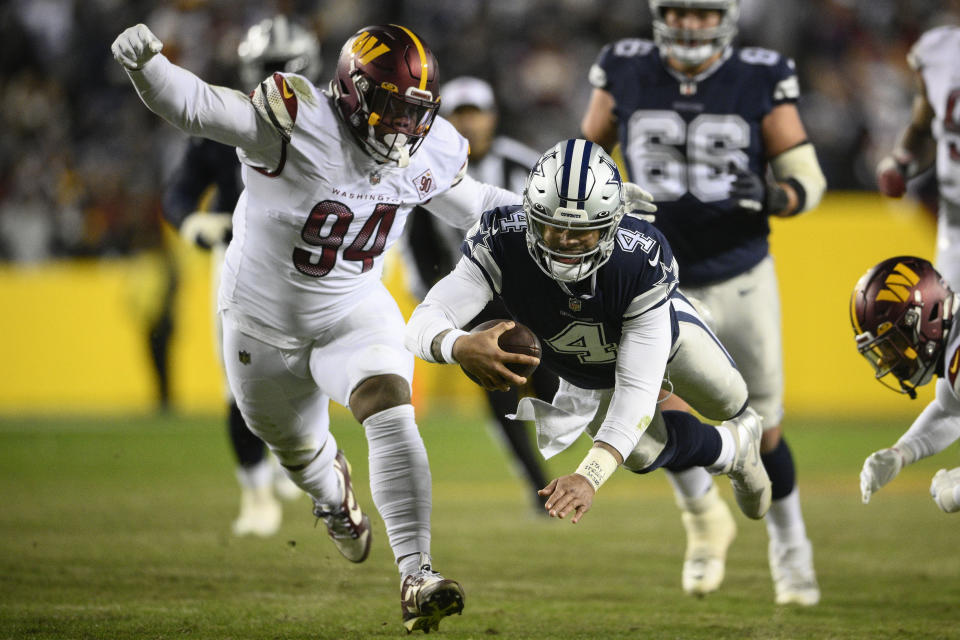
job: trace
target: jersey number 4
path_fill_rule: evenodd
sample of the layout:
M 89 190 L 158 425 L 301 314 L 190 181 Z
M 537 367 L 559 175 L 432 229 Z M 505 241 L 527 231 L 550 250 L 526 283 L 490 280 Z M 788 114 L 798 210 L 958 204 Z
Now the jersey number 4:
M 626 155 L 631 163 L 631 171 L 637 175 L 636 180 L 652 193 L 656 201 L 674 201 L 690 193 L 702 202 L 712 202 L 725 199 L 729 196 L 730 182 L 725 169 L 732 160 L 739 166 L 748 166 L 749 159 L 743 149 L 750 146 L 750 125 L 739 115 L 700 114 L 688 124 L 677 112 L 665 110 L 638 110 L 631 117 L 628 124 L 628 144 Z M 685 146 L 685 152 L 677 148 Z
M 553 350 L 561 354 L 576 355 L 581 363 L 588 364 L 597 364 L 608 363 L 616 360 L 617 352 L 617 344 L 606 342 L 603 324 L 577 321 L 569 324 L 559 333 L 546 341 Z
M 320 247 L 319 253 L 298 247 L 293 250 L 293 262 L 298 271 L 310 277 L 321 277 L 329 273 L 336 263 L 340 250 L 355 215 L 346 205 L 336 201 L 324 200 L 313 207 L 301 232 L 302 240 L 313 247 Z M 343 259 L 362 262 L 361 274 L 372 268 L 375 258 L 383 252 L 389 232 L 394 221 L 398 205 L 381 203 L 377 205 L 352 242 L 343 252 Z

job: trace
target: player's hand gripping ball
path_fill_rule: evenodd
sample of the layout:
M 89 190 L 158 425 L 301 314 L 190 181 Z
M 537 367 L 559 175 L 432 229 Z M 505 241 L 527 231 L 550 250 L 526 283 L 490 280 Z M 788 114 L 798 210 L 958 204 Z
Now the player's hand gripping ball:
M 531 330 L 521 323 L 514 321 L 514 327 L 506 331 L 499 336 L 498 345 L 503 351 L 528 355 L 541 358 L 541 347 L 539 339 Z M 519 375 L 528 379 L 538 366 L 517 363 L 506 363 L 507 368 Z M 489 329 L 503 322 L 511 322 L 507 319 L 494 319 L 479 324 L 472 329 L 470 333 L 478 333 Z M 461 367 L 466 376 L 478 385 L 480 383 L 471 373 Z

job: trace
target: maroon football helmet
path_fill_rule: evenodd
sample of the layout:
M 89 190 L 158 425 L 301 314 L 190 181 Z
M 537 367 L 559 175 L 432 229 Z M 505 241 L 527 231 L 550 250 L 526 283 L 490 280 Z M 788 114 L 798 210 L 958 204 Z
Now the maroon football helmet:
M 379 162 L 390 162 L 405 166 L 428 132 L 439 108 L 438 83 L 438 64 L 431 50 L 415 33 L 404 27 L 392 24 L 363 27 L 347 41 L 340 53 L 336 74 L 330 86 L 338 112 L 364 149 Z
M 928 260 L 910 256 L 900 256 L 887 259 L 870 269 L 857 283 L 852 294 L 850 312 L 858 350 L 874 367 L 877 379 L 889 387 L 916 398 L 916 388 L 929 382 L 938 371 L 948 333 L 954 314 L 955 296 Z M 899 390 L 882 379 L 890 373 L 899 381 Z

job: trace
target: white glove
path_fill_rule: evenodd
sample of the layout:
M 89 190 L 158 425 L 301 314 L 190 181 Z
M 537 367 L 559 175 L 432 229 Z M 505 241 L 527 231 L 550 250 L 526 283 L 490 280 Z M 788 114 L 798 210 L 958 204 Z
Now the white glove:
M 951 470 L 940 469 L 933 478 L 930 490 L 932 497 L 939 508 L 946 513 L 952 513 L 960 510 L 960 468 L 956 468 Z
M 654 203 L 654 198 L 651 194 L 636 184 L 631 182 L 623 182 L 623 194 L 626 211 L 629 213 L 640 211 L 648 213 L 653 213 L 657 211 L 657 207 Z M 644 216 L 640 216 L 652 221 L 653 216 Z
M 185 217 L 180 228 L 180 234 L 183 239 L 204 249 L 210 249 L 217 245 L 223 245 L 228 244 L 232 237 L 232 214 L 223 212 L 201 212 L 192 213 Z
M 123 31 L 112 44 L 111 50 L 115 59 L 127 69 L 136 70 L 141 68 L 162 49 L 163 44 L 144 24 L 138 24 Z
M 894 447 L 880 450 L 870 455 L 865 461 L 860 476 L 860 484 L 862 503 L 868 504 L 872 494 L 878 491 L 895 477 L 905 465 L 904 455 L 895 447 Z

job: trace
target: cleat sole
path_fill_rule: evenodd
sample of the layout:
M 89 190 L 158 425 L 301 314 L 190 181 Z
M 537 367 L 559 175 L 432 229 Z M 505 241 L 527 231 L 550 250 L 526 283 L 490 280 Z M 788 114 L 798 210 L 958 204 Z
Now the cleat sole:
M 428 634 L 431 630 L 439 631 L 439 624 L 442 619 L 455 613 L 461 616 L 464 606 L 464 598 L 460 588 L 446 588 L 438 590 L 429 596 L 421 605 L 421 615 L 404 620 L 403 624 L 409 635 L 412 631 L 421 630 Z

